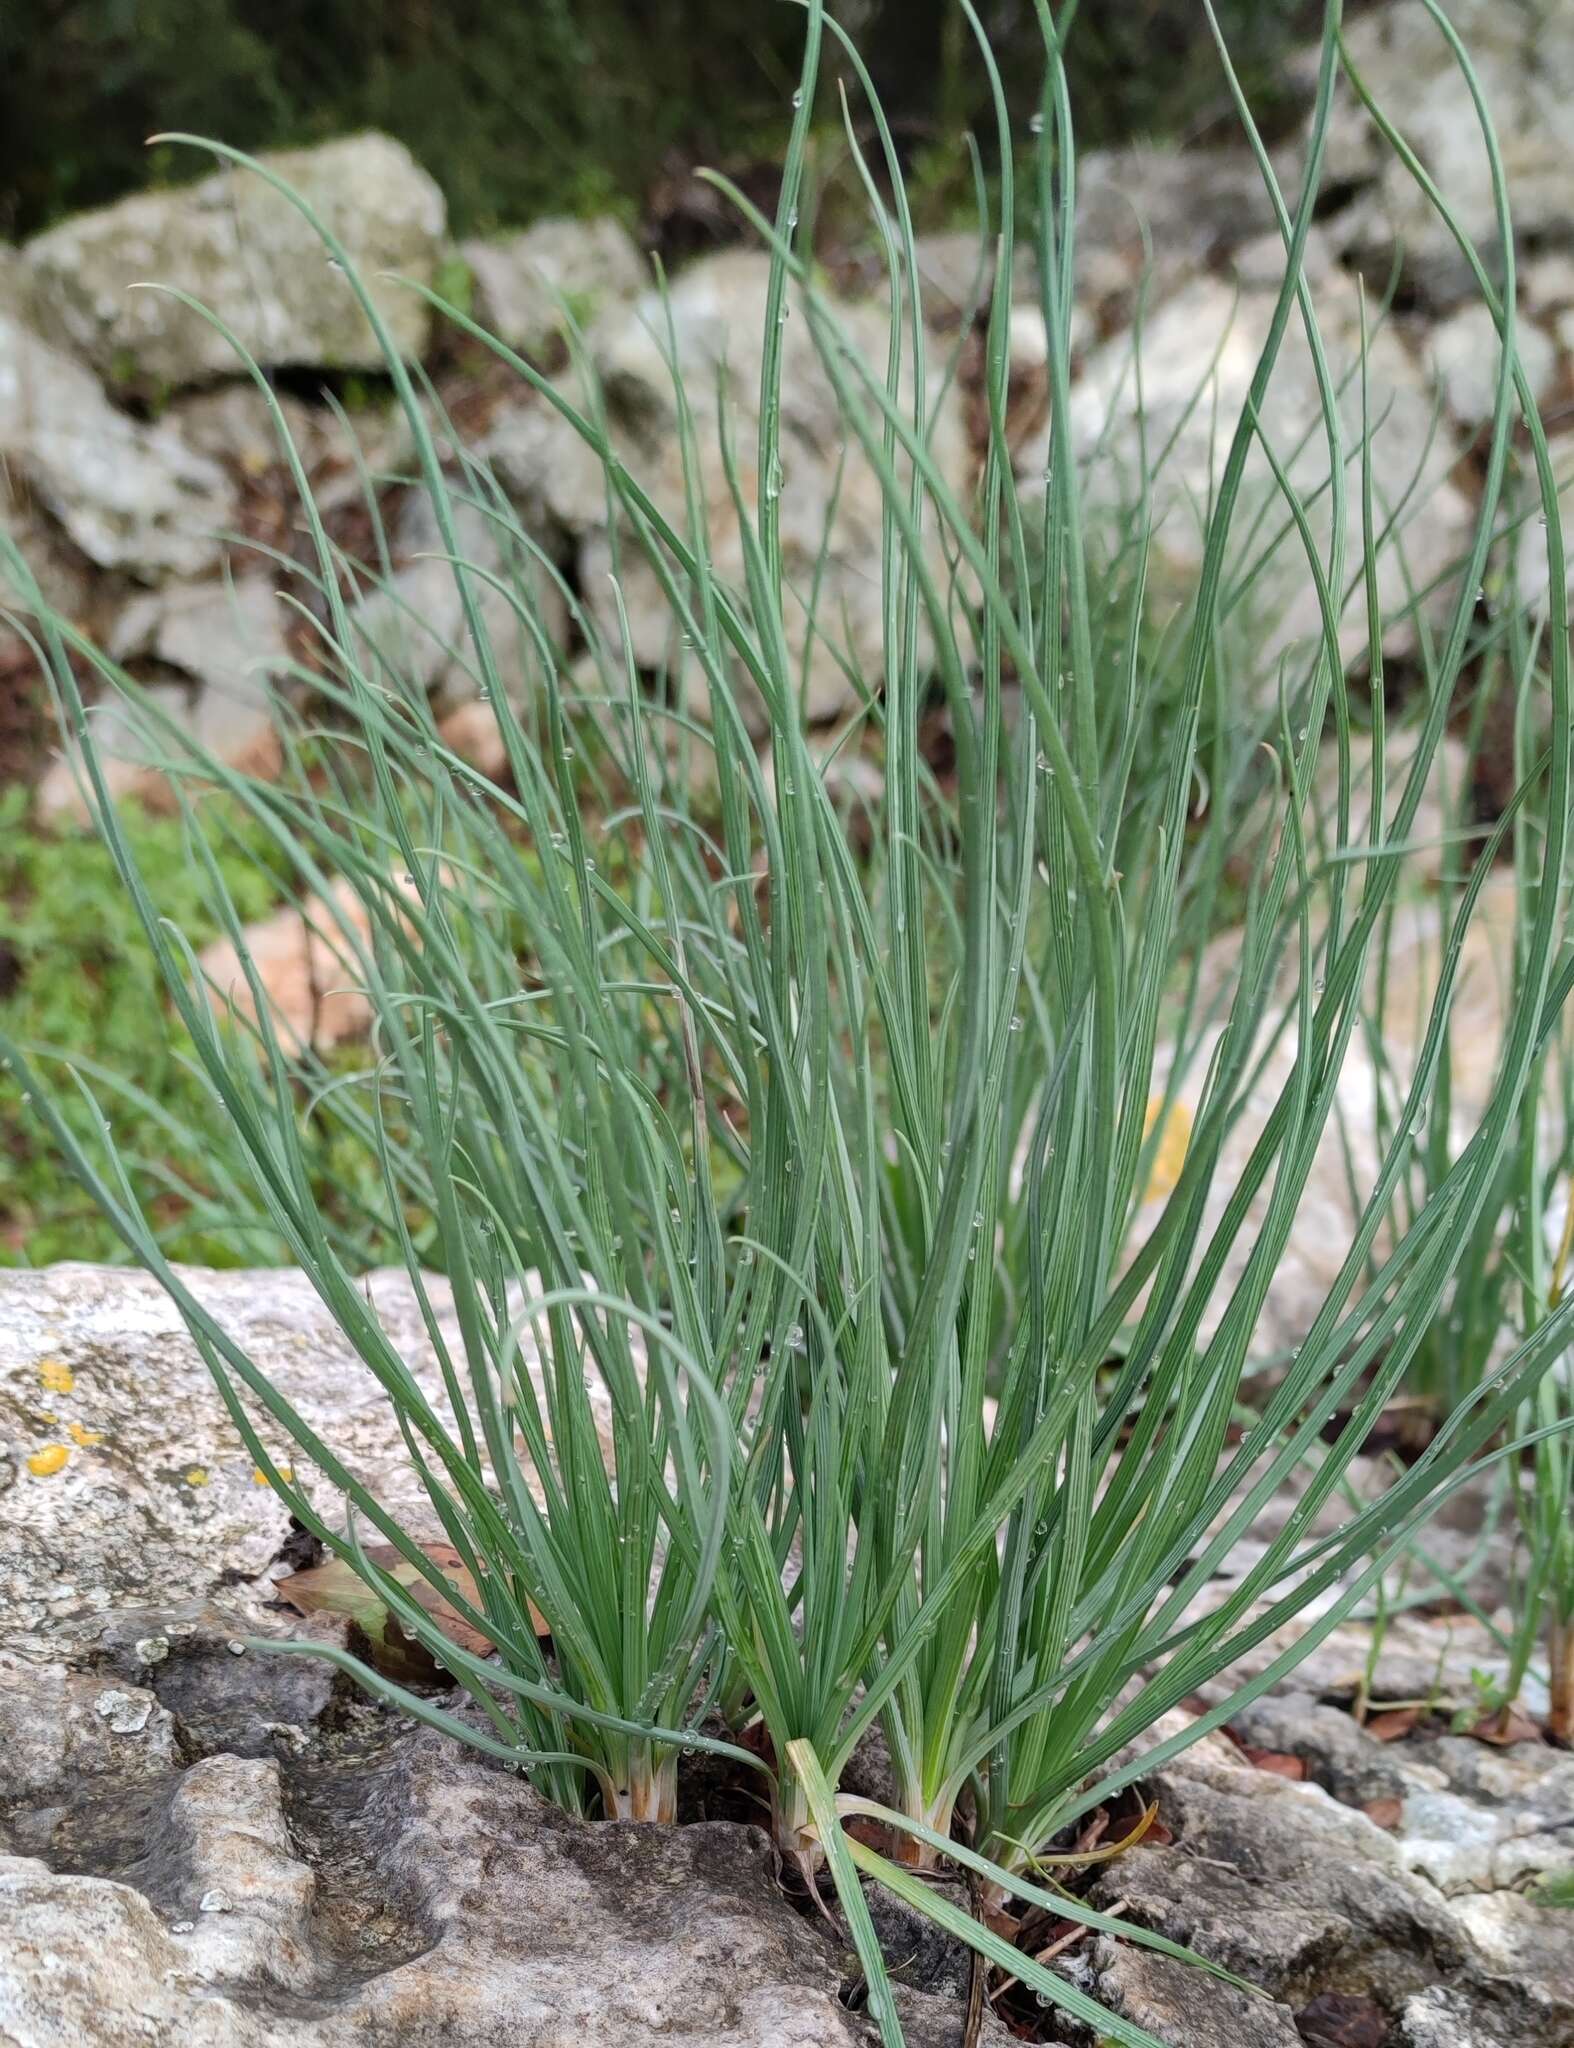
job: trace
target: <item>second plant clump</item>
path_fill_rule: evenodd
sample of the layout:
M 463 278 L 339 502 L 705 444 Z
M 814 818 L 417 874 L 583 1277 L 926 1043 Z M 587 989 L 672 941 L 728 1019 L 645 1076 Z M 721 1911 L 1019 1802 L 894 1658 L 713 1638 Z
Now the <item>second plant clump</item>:
M 132 1172 L 3 1047 L 86 1187 L 180 1305 L 269 1483 L 463 1689 L 457 1710 L 319 1645 L 373 1691 L 517 1767 L 570 1810 L 671 1819 L 683 1755 L 705 1749 L 766 1776 L 781 1849 L 838 1886 L 887 2044 L 901 2038 L 860 1879 L 894 1889 L 1106 2039 L 1153 2045 L 902 1867 L 962 1863 L 985 1906 L 1026 1898 L 1098 1927 L 1099 1914 L 1032 1881 L 1045 1845 L 1281 1677 L 1380 1586 L 1439 1501 L 1497 1454 L 1523 1494 L 1567 1709 L 1569 1625 L 1564 1260 L 1547 1242 L 1544 1108 L 1572 974 L 1563 925 L 1570 786 L 1569 643 L 1559 508 L 1542 431 L 1514 349 L 1512 246 L 1499 166 L 1501 282 L 1461 242 L 1504 339 L 1480 514 L 1446 611 L 1427 604 L 1404 768 L 1389 781 L 1379 555 L 1403 546 L 1374 466 L 1365 363 L 1331 364 L 1302 268 L 1342 50 L 1330 0 L 1302 191 L 1286 198 L 1238 100 L 1282 225 L 1286 262 L 1267 344 L 1205 510 L 1201 568 L 1183 617 L 1156 632 L 1146 599 L 1147 497 L 1097 546 L 1084 517 L 1070 419 L 1075 149 L 1058 32 L 1046 7 L 1042 109 L 1020 153 L 981 37 L 1002 130 L 984 377 L 987 444 L 975 492 L 960 500 L 929 453 L 934 395 L 899 160 L 854 51 L 841 52 L 874 126 L 873 161 L 846 135 L 886 254 L 895 310 L 885 361 L 854 353 L 798 242 L 821 61 L 841 32 L 813 4 L 778 216 L 752 222 L 773 255 L 756 445 L 721 447 L 745 572 L 719 578 L 690 393 L 673 361 L 687 503 L 672 515 L 610 442 L 585 351 L 556 383 L 445 309 L 568 417 L 601 463 L 617 550 L 654 576 L 673 618 L 673 668 L 652 681 L 560 589 L 588 658 L 554 642 L 531 595 L 552 568 L 486 470 L 450 454 L 431 391 L 387 351 L 467 619 L 463 656 L 498 720 L 510 767 L 496 787 L 441 744 L 427 702 L 346 599 L 381 580 L 330 536 L 296 467 L 315 562 L 298 574 L 315 722 L 282 716 L 284 776 L 251 782 L 161 732 L 194 858 L 251 978 L 248 1004 L 216 1004 L 181 933 L 160 919 L 87 740 L 72 656 L 134 699 L 135 686 L 46 612 L 38 632 L 109 843 L 261 1216 L 306 1271 L 399 1415 L 433 1510 L 426 1530 L 394 1519 L 308 1430 L 167 1262 Z M 1517 706 L 1519 789 L 1496 833 L 1448 871 L 1434 987 L 1408 1063 L 1384 1070 L 1378 1153 L 1344 1256 L 1294 1354 L 1248 1405 L 1242 1382 L 1354 1044 L 1383 1027 L 1372 996 L 1438 751 L 1488 657 Z M 808 738 L 801 699 L 805 637 L 839 644 L 818 569 L 785 542 L 781 357 L 787 317 L 806 325 L 883 518 L 884 675 L 839 745 L 878 753 L 880 792 L 854 794 Z M 373 1005 L 371 1056 L 350 1074 L 276 1032 L 203 811 L 224 790 Z M 1503 1314 L 1421 1455 L 1365 1500 L 1345 1485 L 1382 1409 L 1449 1329 L 1463 1254 L 1505 1215 L 1520 1236 L 1524 1313 Z M 460 1343 L 428 1315 L 446 1400 L 430 1403 L 361 1292 L 352 1232 L 313 1177 L 324 1129 L 371 1161 L 376 1230 L 451 1279 Z M 1449 1131 L 1447 1046 L 1466 934 L 1505 846 L 1517 881 L 1512 1007 L 1472 1128 Z M 1249 475 L 1261 477 L 1323 629 L 1264 678 L 1234 668 Z M 1043 479 L 1015 476 L 1006 420 L 1015 222 L 1029 213 L 1049 351 L 1051 453 Z M 1549 617 L 1481 640 L 1475 596 L 1524 515 L 1505 508 L 1517 434 L 1550 565 Z M 1259 421 L 1291 332 L 1314 361 L 1331 490 L 1301 492 Z M 894 1767 L 894 1810 L 836 1793 L 853 1750 L 878 1726 Z M 531 690 L 511 696 L 488 624 L 501 591 L 531 660 Z M 1236 969 L 1220 995 L 1197 969 L 1229 897 L 1240 916 Z M 269 1453 L 281 1429 L 353 1510 L 345 1525 Z M 1195 1719 L 1164 1718 L 1272 1638 L 1272 1661 Z M 504 571 L 464 559 L 458 509 L 492 523 Z M 841 1826 L 853 1811 L 885 1822 L 899 1862 Z M 938 709 L 955 754 L 941 773 L 920 739 Z M 1366 687 L 1347 684 L 1350 621 L 1364 625 Z M 484 1656 L 444 1625 L 443 1605 L 495 1648 Z

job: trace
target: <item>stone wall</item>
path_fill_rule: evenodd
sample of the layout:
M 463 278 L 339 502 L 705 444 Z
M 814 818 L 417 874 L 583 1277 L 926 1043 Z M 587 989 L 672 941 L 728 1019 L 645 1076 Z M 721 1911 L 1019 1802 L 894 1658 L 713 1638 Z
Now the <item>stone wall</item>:
M 451 246 L 438 187 L 399 144 L 372 133 L 273 159 L 365 282 L 380 339 L 333 249 L 266 179 L 229 170 L 69 220 L 6 255 L 0 267 L 0 521 L 47 595 L 231 761 L 267 764 L 269 689 L 312 664 L 280 589 L 301 598 L 299 504 L 281 426 L 331 529 L 366 573 L 348 576 L 361 652 L 413 671 L 467 747 L 489 759 L 455 591 L 429 510 L 410 490 L 412 441 L 377 375 L 386 346 L 432 368 L 453 472 L 484 461 L 540 554 L 528 563 L 479 505 L 465 521 L 464 546 L 492 574 L 529 576 L 552 634 L 576 640 L 544 562 L 615 632 L 606 497 L 597 464 L 552 409 L 436 325 L 420 286 L 459 286 L 481 321 L 538 364 L 562 368 L 565 317 L 577 322 L 605 389 L 614 446 L 669 513 L 681 509 L 684 478 L 664 338 L 645 255 L 615 222 L 544 221 L 516 236 Z M 1272 205 L 1245 148 L 1091 151 L 1081 163 L 1073 428 L 1095 516 L 1131 503 L 1146 447 L 1170 450 L 1153 492 L 1155 593 L 1184 594 L 1198 564 L 1198 519 L 1265 336 L 1282 255 Z M 1442 608 L 1466 537 L 1496 380 L 1497 335 L 1456 247 L 1345 92 L 1330 138 L 1326 190 L 1306 267 L 1348 438 L 1359 433 L 1363 322 L 1378 497 L 1396 525 L 1381 576 L 1392 653 L 1413 639 L 1409 590 Z M 1517 210 L 1519 350 L 1546 415 L 1559 474 L 1574 466 L 1574 142 L 1563 112 L 1574 89 L 1574 16 L 1536 0 L 1464 0 L 1452 10 L 1496 121 Z M 806 643 L 810 720 L 833 723 L 857 700 L 846 666 L 877 688 L 881 666 L 879 490 L 871 470 L 843 459 L 842 421 L 802 320 L 785 335 L 783 526 L 789 578 L 810 583 L 835 498 L 820 610 L 837 628 Z M 719 369 L 748 492 L 766 283 L 764 258 L 741 247 L 699 259 L 673 280 L 670 317 L 692 404 L 718 568 L 741 581 L 744 558 L 719 447 Z M 1503 274 L 1469 88 L 1419 0 L 1400 0 L 1356 18 L 1349 47 L 1368 84 L 1427 162 L 1494 276 Z M 936 459 L 955 490 L 970 488 L 979 415 L 964 328 L 987 283 L 987 262 L 966 233 L 922 242 Z M 1273 381 L 1263 427 L 1326 535 L 1331 516 L 1313 356 L 1296 327 Z M 1014 431 L 1023 480 L 1046 464 L 1045 339 L 1030 265 L 1021 267 L 1012 330 Z M 888 331 L 876 263 L 838 246 L 823 252 L 846 287 L 843 323 L 866 356 L 882 360 Z M 1264 668 L 1317 627 L 1303 565 L 1285 544 L 1261 590 L 1285 589 L 1259 651 Z M 682 663 L 656 580 L 624 553 L 625 594 L 637 664 Z M 81 808 L 70 764 L 0 751 L 0 778 L 34 780 L 45 819 Z M 501 658 L 522 690 L 530 661 L 500 596 L 492 608 Z M 1245 520 L 1269 516 L 1276 487 L 1260 450 L 1248 470 Z M 27 691 L 30 664 L 13 641 L 0 648 L 0 690 Z M 156 778 L 127 760 L 118 783 L 156 794 Z M 1302 146 L 1291 141 L 1278 165 L 1293 198 Z M 1528 588 L 1546 579 L 1531 536 L 1522 566 Z M 1359 475 L 1346 471 L 1346 510 L 1359 531 Z M 391 549 L 385 574 L 371 542 L 374 511 Z M 277 412 L 236 351 L 272 384 Z

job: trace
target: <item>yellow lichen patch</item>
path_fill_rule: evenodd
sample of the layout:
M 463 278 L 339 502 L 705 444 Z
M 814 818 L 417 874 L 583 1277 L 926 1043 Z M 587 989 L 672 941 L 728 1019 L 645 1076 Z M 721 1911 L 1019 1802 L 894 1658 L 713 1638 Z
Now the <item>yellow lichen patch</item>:
M 184 1476 L 187 1484 L 195 1488 L 206 1486 L 209 1482 L 209 1475 L 205 1468 L 199 1467 L 192 1467 L 187 1470 Z
M 78 1447 L 87 1447 L 99 1444 L 104 1440 L 102 1434 L 88 1429 L 77 1423 L 72 1423 L 67 1426 L 67 1433 Z
M 254 1467 L 253 1482 L 259 1486 L 268 1486 L 270 1482 L 268 1477 L 261 1467 Z M 278 1466 L 277 1470 L 284 1481 L 292 1482 L 294 1477 L 293 1468 L 287 1464 Z
M 1192 1130 L 1192 1114 L 1185 1104 L 1178 1101 L 1171 1104 L 1153 1154 L 1144 1200 L 1160 1199 L 1170 1194 L 1180 1179 Z M 1164 1109 L 1163 1097 L 1155 1094 L 1148 1102 L 1144 1127 L 1144 1139 L 1150 1137 Z
M 58 1473 L 68 1462 L 71 1451 L 64 1445 L 56 1443 L 45 1445 L 26 1459 L 28 1470 L 38 1477 L 47 1477 Z
M 55 1393 L 68 1394 L 74 1390 L 75 1378 L 72 1369 L 61 1359 L 49 1357 L 39 1361 L 38 1372 L 40 1383 L 45 1390 Z

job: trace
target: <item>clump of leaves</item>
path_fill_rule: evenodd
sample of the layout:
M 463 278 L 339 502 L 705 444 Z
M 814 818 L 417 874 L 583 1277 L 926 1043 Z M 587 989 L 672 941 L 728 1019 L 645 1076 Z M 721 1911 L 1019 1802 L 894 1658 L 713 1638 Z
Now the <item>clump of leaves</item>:
M 51 1101 L 40 1108 L 85 1186 L 179 1304 L 265 1474 L 304 1524 L 469 1696 L 465 1718 L 341 1650 L 307 1643 L 413 1714 L 516 1765 L 568 1807 L 649 1819 L 671 1814 L 682 1753 L 702 1747 L 769 1774 L 779 1845 L 838 1887 L 888 2048 L 902 2039 L 861 1881 L 894 1890 L 1080 2021 L 1136 2048 L 1155 2044 L 842 1826 L 873 1811 L 915 1863 L 958 1863 L 997 1910 L 1013 1897 L 1099 1928 L 1109 1922 L 1033 1879 L 1049 1841 L 1283 1677 L 1382 1577 L 1433 1508 L 1516 1423 L 1567 1341 L 1573 1307 L 1555 1306 L 1378 1497 L 1324 1516 L 1445 1298 L 1456 1247 L 1483 1215 L 1574 973 L 1560 953 L 1572 749 L 1562 535 L 1545 440 L 1514 346 L 1512 275 L 1490 304 L 1504 339 L 1480 520 L 1438 635 L 1419 736 L 1392 784 L 1380 732 L 1357 789 L 1342 633 L 1351 610 L 1381 698 L 1380 551 L 1403 543 L 1384 515 L 1365 392 L 1351 432 L 1302 269 L 1340 66 L 1338 0 L 1328 2 L 1304 189 L 1291 206 L 1239 101 L 1285 239 L 1285 272 L 1250 397 L 1219 465 L 1195 596 L 1169 662 L 1151 658 L 1141 571 L 1094 587 L 1070 417 L 1075 142 L 1059 31 L 1039 8 L 1047 70 L 1029 154 L 1054 427 L 1047 474 L 1016 475 L 1005 420 L 1016 192 L 1006 171 L 987 350 L 988 451 L 976 494 L 959 496 L 935 462 L 912 229 L 889 128 L 852 50 L 880 160 L 847 141 L 885 248 L 897 311 L 883 363 L 853 351 L 797 240 L 826 16 L 812 5 L 777 218 L 744 211 L 771 251 L 757 444 L 716 448 L 744 570 L 723 580 L 693 403 L 671 348 L 685 503 L 664 508 L 609 437 L 589 361 L 555 384 L 446 306 L 569 421 L 601 466 L 620 563 L 637 554 L 671 610 L 676 670 L 648 684 L 565 590 L 589 663 L 554 642 L 531 591 L 542 553 L 485 469 L 442 457 L 427 393 L 387 349 L 465 615 L 465 655 L 506 747 L 510 786 L 494 787 L 441 744 L 424 693 L 344 597 L 375 574 L 334 546 L 296 464 L 327 729 L 264 787 L 186 750 L 180 775 L 198 861 L 210 789 L 239 804 L 325 918 L 376 1019 L 365 1069 L 328 1087 L 280 1038 L 255 977 L 252 1016 L 217 1014 L 182 935 L 162 921 L 99 780 L 99 820 L 209 1088 L 271 1220 L 395 1409 L 454 1567 L 354 1478 L 170 1268 L 111 1142 L 85 1145 Z M 1551 572 L 1549 742 L 1525 776 L 1542 809 L 1518 1003 L 1473 1133 L 1403 1227 L 1382 1236 L 1427 1117 L 1489 848 L 1461 888 L 1414 1065 L 1332 1279 L 1280 1381 L 1255 1412 L 1239 1399 L 1264 1301 L 1287 1254 L 1364 1004 L 1371 959 L 1461 675 L 1516 430 L 1531 446 Z M 783 325 L 804 322 L 882 508 L 883 687 L 862 693 L 885 773 L 856 851 L 804 728 L 795 628 L 837 633 L 784 530 Z M 1283 661 L 1268 722 L 1277 814 L 1253 847 L 1235 974 L 1210 1008 L 1195 967 L 1238 818 L 1222 795 L 1195 819 L 1205 709 L 1231 700 L 1222 592 L 1240 606 L 1237 513 L 1254 448 L 1274 476 L 1322 628 Z M 301 1095 L 362 1134 L 437 1357 L 445 1398 L 429 1399 L 370 1308 L 302 1151 Z M 1315 363 L 1332 490 L 1322 542 L 1261 413 L 1292 322 Z M 877 1810 L 836 1790 L 855 1745 L 878 1720 L 894 1763 L 897 1806 Z M 479 598 L 502 593 L 529 658 L 528 688 L 511 694 Z M 416 1209 L 452 1282 L 458 1337 L 444 1335 L 406 1218 Z M 269 1459 L 263 1426 L 350 1500 L 343 1525 Z M 1309 829 L 1324 729 L 1337 745 L 1331 855 Z M 457 544 L 461 504 L 494 523 L 508 567 L 484 571 Z M 919 737 L 938 699 L 956 747 L 949 779 L 932 774 Z M 1202 1076 L 1183 1158 L 1163 1150 L 1182 1077 Z M 46 625 L 71 729 L 83 726 L 65 626 Z M 211 902 L 237 943 L 242 920 L 210 858 Z M 998 75 L 979 36 L 1008 168 L 1015 156 Z M 1221 1703 L 1180 1727 L 1164 1716 L 1205 1686 Z

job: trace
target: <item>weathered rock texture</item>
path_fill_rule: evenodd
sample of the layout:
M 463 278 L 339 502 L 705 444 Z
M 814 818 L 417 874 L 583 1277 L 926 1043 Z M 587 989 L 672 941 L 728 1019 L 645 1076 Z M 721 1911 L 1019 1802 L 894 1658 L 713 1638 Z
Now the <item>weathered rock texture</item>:
M 739 2048 L 853 2048 L 874 2034 L 837 1996 L 857 1972 L 844 1947 L 786 1905 L 759 1834 L 722 1822 L 675 1829 L 586 1825 L 547 1808 L 520 1779 L 372 1705 L 320 1662 L 234 1651 L 237 1632 L 341 1638 L 342 1622 L 286 1615 L 274 1587 L 300 1553 L 283 1506 L 258 1478 L 173 1307 L 150 1280 L 98 1268 L 0 1274 L 0 2042 L 7 2048 L 140 2048 L 179 2037 L 209 2048 L 638 2047 L 671 2041 Z M 1299 1762 L 1307 1783 L 1256 1769 L 1216 1735 L 1159 1773 L 1152 1785 L 1175 1843 L 1131 1849 L 1098 1878 L 1102 1902 L 1241 1973 L 1268 1995 L 1251 1997 L 1113 1940 L 1073 1944 L 1056 1965 L 1173 2048 L 1294 2048 L 1338 1998 L 1365 2000 L 1402 2048 L 1568 2048 L 1574 1915 L 1527 1902 L 1526 1886 L 1574 1871 L 1574 1763 L 1538 1742 L 1500 1751 L 1450 1735 L 1383 1745 L 1325 1700 L 1354 1696 L 1370 1640 L 1347 1624 L 1297 1677 L 1303 1696 L 1269 1696 L 1239 1718 L 1240 1741 Z M 384 1401 L 298 1273 L 187 1274 L 205 1304 L 371 1487 L 413 1514 L 421 1501 Z M 966 1969 L 949 1945 L 883 1909 L 911 2048 L 959 2048 Z M 1475 1645 L 1461 1619 L 1396 1619 L 1378 1686 L 1468 1690 Z M 438 1396 L 430 1347 L 405 1276 L 375 1274 L 367 1284 L 378 1319 L 429 1394 Z M 432 1282 L 439 1327 L 453 1329 L 447 1289 Z
M 1204 277 L 1160 304 L 1139 333 L 1122 333 L 1095 352 L 1072 393 L 1072 432 L 1086 463 L 1085 508 L 1113 534 L 1141 501 L 1143 464 L 1158 465 L 1149 482 L 1155 588 L 1169 602 L 1184 602 L 1195 589 L 1203 555 L 1206 512 L 1219 484 L 1269 333 L 1275 296 Z M 1468 546 L 1472 509 L 1451 475 L 1460 451 L 1435 416 L 1425 374 L 1392 328 L 1377 326 L 1366 342 L 1366 366 L 1380 527 L 1387 532 L 1378 559 L 1378 590 L 1390 651 L 1414 644 L 1413 594 L 1434 591 L 1433 606 L 1447 602 L 1458 587 L 1447 575 Z M 1259 440 L 1252 441 L 1232 530 L 1234 559 L 1259 571 L 1233 620 L 1240 685 L 1270 689 L 1281 657 L 1292 648 L 1308 655 L 1321 632 L 1321 614 L 1300 535 Z M 1313 356 L 1298 321 L 1290 323 L 1261 412 L 1262 433 L 1302 501 L 1322 559 L 1328 562 L 1336 494 L 1329 489 L 1330 455 Z M 1353 289 L 1336 277 L 1318 292 L 1317 311 L 1348 455 L 1362 433 L 1360 308 Z M 1346 576 L 1353 576 L 1362 556 L 1361 464 L 1347 460 L 1336 491 L 1347 522 Z M 1367 636 L 1364 593 L 1359 590 L 1340 621 L 1340 647 L 1347 661 L 1364 652 Z M 1024 476 L 1042 472 L 1048 457 L 1048 429 L 1018 459 Z
M 686 530 L 684 466 L 666 320 L 692 414 L 698 485 L 715 573 L 735 592 L 746 587 L 745 550 L 724 457 L 723 422 L 744 504 L 753 509 L 758 497 L 759 398 L 769 267 L 764 255 L 742 250 L 704 259 L 675 280 L 666 310 L 654 295 L 597 323 L 589 341 L 615 447 L 630 472 L 681 536 Z M 777 493 L 788 596 L 784 628 L 792 661 L 806 665 L 805 701 L 810 722 L 830 719 L 858 701 L 845 664 L 874 689 L 884 676 L 885 653 L 880 584 L 882 503 L 875 472 L 858 449 L 799 306 L 782 332 L 781 468 L 764 486 Z M 481 447 L 503 484 L 535 520 L 575 537 L 581 590 L 609 646 L 622 649 L 622 627 L 610 578 L 613 560 L 604 472 L 577 433 L 545 406 L 533 402 L 505 411 Z M 619 565 L 632 654 L 641 667 L 675 666 L 686 701 L 704 708 L 705 682 L 653 569 L 624 534 Z M 930 451 L 940 475 L 965 503 L 971 463 L 962 398 L 954 386 L 943 393 L 944 351 L 925 367 L 933 419 Z M 854 350 L 883 378 L 889 331 L 886 309 L 868 299 L 840 305 L 837 315 Z M 930 538 L 931 566 L 944 586 L 949 575 L 938 541 Z M 806 614 L 819 575 L 815 631 Z
M 140 595 L 125 609 L 108 638 L 107 652 L 118 661 L 149 657 L 189 678 L 188 686 L 161 682 L 150 691 L 152 704 L 211 757 L 242 772 L 267 777 L 277 773 L 280 759 L 274 690 L 290 659 L 285 637 L 286 613 L 267 577 L 251 573 L 234 580 L 214 580 Z M 88 717 L 113 797 L 134 796 L 155 808 L 172 801 L 167 779 L 155 762 L 172 750 L 130 704 L 112 695 L 94 706 Z M 36 808 L 43 819 L 87 818 L 81 765 L 74 748 L 56 759 L 39 785 Z
M 1574 19 L 1560 0 L 1455 0 L 1446 12 L 1468 54 L 1492 118 L 1503 160 L 1517 233 L 1532 246 L 1574 246 L 1574 220 L 1567 205 L 1571 162 L 1566 113 L 1574 88 Z M 1463 230 L 1499 266 L 1501 258 L 1488 156 L 1466 74 L 1422 0 L 1394 0 L 1352 17 L 1348 29 L 1350 56 L 1379 106 L 1421 157 Z M 1334 217 L 1331 227 L 1338 247 L 1370 271 L 1382 290 L 1397 259 L 1409 284 L 1432 305 L 1445 306 L 1475 295 L 1475 282 L 1449 228 L 1381 137 L 1354 94 L 1343 95 L 1330 131 L 1326 175 L 1332 185 L 1358 187 L 1358 201 Z
M 233 516 L 233 489 L 221 468 L 193 450 L 170 424 L 144 425 L 113 407 L 88 369 L 0 312 L 0 453 L 5 457 L 6 493 L 25 503 L 30 492 L 94 565 L 146 578 L 200 573 L 218 558 L 217 530 Z
M 634 300 L 649 282 L 649 269 L 636 242 L 616 220 L 543 219 L 512 236 L 462 242 L 459 251 L 471 270 L 474 294 L 473 315 L 488 331 L 522 353 L 535 354 L 562 332 L 568 318 L 581 327 L 616 303 Z
M 271 1596 L 270 1569 L 290 1533 L 290 1516 L 262 1479 L 172 1301 L 151 1278 L 107 1269 L 66 1265 L 0 1274 L 0 1612 L 10 1633 L 49 1636 L 105 1611 L 207 1600 L 220 1591 L 249 1612 Z M 408 1461 L 392 1407 L 299 1271 L 230 1273 L 182 1269 L 186 1283 L 259 1369 L 376 1495 L 401 1515 L 431 1517 L 425 1494 Z M 440 1375 L 407 1275 L 384 1271 L 364 1282 L 379 1321 L 438 1412 L 448 1414 Z M 446 1283 L 435 1281 L 432 1299 L 449 1343 L 459 1343 Z M 284 1431 L 269 1421 L 262 1434 L 275 1459 L 288 1465 L 296 1455 Z M 300 1476 L 329 1520 L 338 1513 L 334 1496 L 303 1467 Z M 607 1397 L 599 1388 L 590 1398 L 609 1419 Z M 527 1335 L 525 1359 L 539 1370 Z
M 583 1825 L 548 1807 L 522 1782 L 424 1734 L 337 1769 L 281 1766 L 274 1758 L 210 1757 L 147 1788 L 139 1837 L 98 1841 L 73 1871 L 28 1854 L 0 1858 L 0 2038 L 21 2048 L 130 2048 L 177 2038 L 216 2048 L 385 2048 L 418 2041 L 472 2048 L 651 2048 L 676 2042 L 715 2048 L 852 2048 L 870 2032 L 838 2004 L 835 1955 L 778 1893 L 764 1836 L 723 1822 L 684 1828 Z
M 375 368 L 383 361 L 379 345 L 346 277 L 309 221 L 283 193 L 254 173 L 227 168 L 192 186 L 141 194 L 63 223 L 26 244 L 23 260 L 34 315 L 49 335 L 116 381 L 174 388 L 240 371 L 234 347 L 215 326 L 166 292 L 133 289 L 150 282 L 184 291 L 218 316 L 262 367 Z M 414 356 L 422 351 L 430 324 L 425 300 L 386 272 L 429 283 L 440 256 L 446 213 L 440 190 L 401 144 L 371 132 L 314 148 L 265 157 L 268 170 L 293 187 L 343 247 L 398 348 Z

